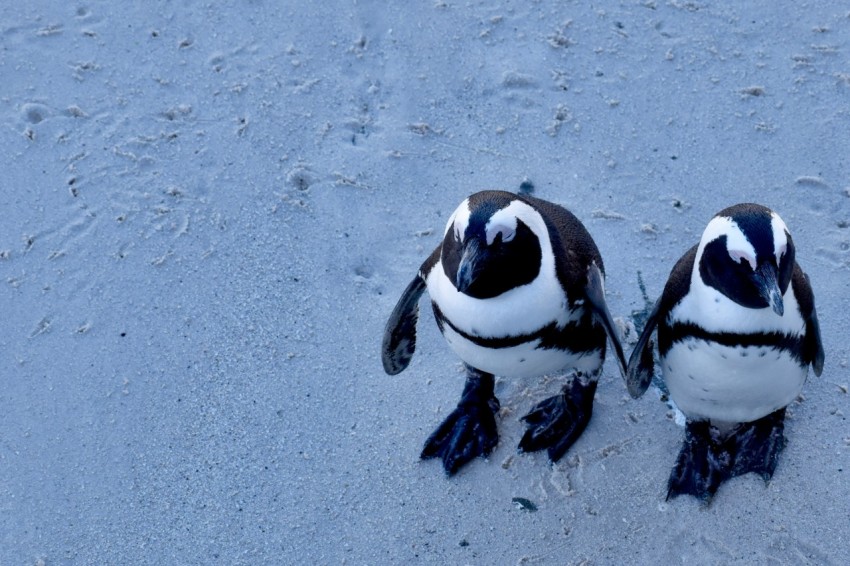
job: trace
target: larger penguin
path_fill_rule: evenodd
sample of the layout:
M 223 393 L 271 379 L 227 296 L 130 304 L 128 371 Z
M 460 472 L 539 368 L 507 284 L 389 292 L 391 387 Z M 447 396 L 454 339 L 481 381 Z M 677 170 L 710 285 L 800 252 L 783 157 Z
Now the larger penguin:
M 523 451 L 547 449 L 550 459 L 556 462 L 582 433 L 591 416 L 593 399 L 605 356 L 607 335 L 615 350 L 621 370 L 625 376 L 625 358 L 604 298 L 602 258 L 590 234 L 573 214 L 558 205 L 529 196 L 499 191 L 482 191 L 464 200 L 448 220 L 443 240 L 423 264 L 399 300 L 386 325 L 382 349 L 383 366 L 388 374 L 394 375 L 407 368 L 415 348 L 418 301 L 427 288 L 439 328 L 450 346 L 464 362 L 467 372 L 464 390 L 456 408 L 426 441 L 421 458 L 440 457 L 449 476 L 475 457 L 488 455 L 498 442 L 495 417 L 500 405 L 494 393 L 494 374 L 506 377 L 528 377 L 576 370 L 560 393 L 541 402 L 523 418 L 528 427 L 518 447 Z
M 661 369 L 671 397 L 687 418 L 685 440 L 668 483 L 668 498 L 687 493 L 707 502 L 726 479 L 750 472 L 759 473 L 766 482 L 773 476 L 779 454 L 785 445 L 784 422 L 786 406 L 799 395 L 811 364 L 817 376 L 823 371 L 824 355 L 812 289 L 808 278 L 795 260 L 795 247 L 786 225 L 776 213 L 758 204 L 739 204 L 722 210 L 710 220 L 698 245 L 690 249 L 676 264 L 629 360 L 627 384 L 631 394 L 638 398 L 646 389 L 653 375 L 651 334 L 657 328 Z

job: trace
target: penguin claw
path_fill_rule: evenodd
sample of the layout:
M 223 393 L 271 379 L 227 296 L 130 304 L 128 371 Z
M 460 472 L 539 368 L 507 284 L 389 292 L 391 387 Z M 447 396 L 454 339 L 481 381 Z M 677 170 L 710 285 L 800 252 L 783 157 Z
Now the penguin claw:
M 593 399 L 597 383 L 593 381 L 583 385 L 578 379 L 574 379 L 571 385 L 566 386 L 560 394 L 544 400 L 522 418 L 528 427 L 518 446 L 521 452 L 530 452 L 546 449 L 551 462 L 557 462 L 580 436 L 586 427 L 591 417 Z
M 426 441 L 420 457 L 426 459 L 438 457 L 442 459 L 444 470 L 448 476 L 452 476 L 463 466 L 478 456 L 488 457 L 498 442 L 495 413 L 500 405 L 495 397 L 486 402 L 480 403 L 460 403 L 457 407 L 429 437 Z

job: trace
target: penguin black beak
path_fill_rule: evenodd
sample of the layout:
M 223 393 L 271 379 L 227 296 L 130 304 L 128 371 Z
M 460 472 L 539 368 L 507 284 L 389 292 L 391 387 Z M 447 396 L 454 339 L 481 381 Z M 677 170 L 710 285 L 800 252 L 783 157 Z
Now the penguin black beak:
M 479 244 L 476 239 L 470 239 L 464 244 L 463 253 L 460 260 L 457 271 L 455 285 L 458 291 L 465 294 L 474 284 L 480 272 L 479 262 L 482 255 Z
M 773 265 L 769 263 L 764 263 L 756 269 L 754 278 L 760 295 L 766 300 L 768 304 L 778 316 L 783 316 L 784 312 L 784 305 L 781 292 L 778 283 L 777 268 Z

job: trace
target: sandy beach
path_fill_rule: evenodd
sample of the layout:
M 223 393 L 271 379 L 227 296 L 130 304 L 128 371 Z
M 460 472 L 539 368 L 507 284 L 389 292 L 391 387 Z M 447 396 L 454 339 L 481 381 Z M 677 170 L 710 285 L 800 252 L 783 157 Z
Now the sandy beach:
M 0 211 L 0 563 L 12 565 L 503 564 L 845 564 L 850 550 L 850 406 L 846 315 L 850 310 L 850 9 L 837 3 L 757 2 L 724 4 L 679 0 L 575 2 L 380 1 L 62 2 L 41 0 L 8 5 L 0 14 Z M 522 183 L 576 214 L 592 234 L 605 261 L 607 304 L 623 331 L 627 356 L 645 310 L 659 295 L 674 262 L 693 245 L 714 213 L 736 202 L 759 202 L 779 212 L 793 234 L 798 261 L 812 280 L 826 355 L 823 375 L 810 377 L 786 419 L 787 446 L 769 486 L 752 473 L 725 483 L 709 507 L 688 496 L 665 502 L 667 480 L 685 430 L 655 385 L 639 400 L 631 399 L 609 353 L 588 430 L 554 466 L 543 453 L 518 454 L 522 415 L 561 383 L 558 376 L 497 382 L 500 442 L 494 452 L 447 479 L 438 462 L 418 459 L 424 440 L 456 404 L 465 378 L 423 299 L 416 354 L 406 372 L 388 377 L 380 366 L 383 326 L 407 283 L 441 239 L 447 218 L 464 197 L 482 189 L 518 190 Z

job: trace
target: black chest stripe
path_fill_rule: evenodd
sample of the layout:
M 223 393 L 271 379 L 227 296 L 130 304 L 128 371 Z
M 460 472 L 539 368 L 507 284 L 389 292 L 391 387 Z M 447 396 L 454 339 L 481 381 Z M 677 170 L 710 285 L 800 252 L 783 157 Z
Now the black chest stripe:
M 692 323 L 675 323 L 670 327 L 659 328 L 659 351 L 663 357 L 668 352 L 674 343 L 681 342 L 691 338 L 712 342 L 729 347 L 764 347 L 779 350 L 786 352 L 801 365 L 806 365 L 803 360 L 803 337 L 779 332 L 753 333 L 710 332 Z
M 481 337 L 470 334 L 460 329 L 445 317 L 437 305 L 432 302 L 435 317 L 440 330 L 444 333 L 444 325 L 448 326 L 455 332 L 467 340 L 481 347 L 492 349 L 499 349 L 519 346 L 536 340 L 540 341 L 537 349 L 557 349 L 577 353 L 584 352 L 601 351 L 604 356 L 606 344 L 606 335 L 604 329 L 601 325 L 595 324 L 590 316 L 586 316 L 578 321 L 572 322 L 559 329 L 555 321 L 531 333 L 499 337 Z

